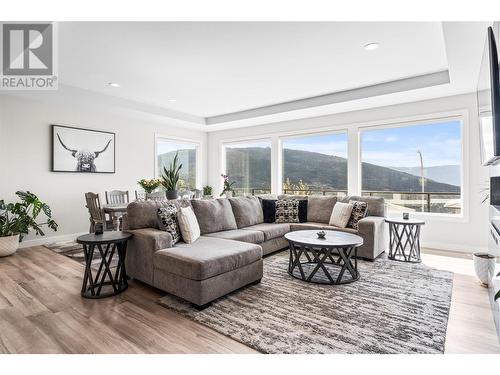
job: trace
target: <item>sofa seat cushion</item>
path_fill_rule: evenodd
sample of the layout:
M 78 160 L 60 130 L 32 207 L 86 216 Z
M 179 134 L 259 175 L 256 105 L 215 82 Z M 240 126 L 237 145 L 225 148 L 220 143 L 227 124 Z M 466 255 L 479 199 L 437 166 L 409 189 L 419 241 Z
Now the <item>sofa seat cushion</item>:
M 204 236 L 233 240 L 247 242 L 257 244 L 263 243 L 265 239 L 263 231 L 237 229 L 238 230 L 232 230 L 213 233 L 207 234 Z
M 153 261 L 155 269 L 159 269 L 192 280 L 203 280 L 228 272 L 238 269 L 257 261 L 262 258 L 262 249 L 259 245 L 243 242 L 202 236 L 192 244 L 178 243 L 175 247 L 158 251 L 154 255 Z
M 243 228 L 243 230 L 255 230 L 263 232 L 265 241 L 266 241 L 283 236 L 290 231 L 290 224 L 286 223 L 263 223 Z
M 295 223 L 290 226 L 292 231 L 303 230 L 332 230 L 339 231 L 356 234 L 358 233 L 358 231 L 352 228 L 347 228 L 349 227 L 343 228 L 337 227 L 322 223 L 314 222 L 306 222 L 304 223 Z

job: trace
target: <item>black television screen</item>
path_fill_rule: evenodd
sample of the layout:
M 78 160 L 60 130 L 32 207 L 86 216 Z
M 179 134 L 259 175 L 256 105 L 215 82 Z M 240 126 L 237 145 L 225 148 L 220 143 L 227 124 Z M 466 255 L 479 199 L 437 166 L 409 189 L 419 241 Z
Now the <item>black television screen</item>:
M 500 87 L 499 70 L 498 47 L 496 40 L 495 31 L 498 37 L 498 23 L 495 23 L 495 29 L 489 26 L 481 64 L 477 88 L 477 95 L 479 118 L 481 149 L 481 161 L 483 165 L 489 165 L 494 164 L 500 160 Z

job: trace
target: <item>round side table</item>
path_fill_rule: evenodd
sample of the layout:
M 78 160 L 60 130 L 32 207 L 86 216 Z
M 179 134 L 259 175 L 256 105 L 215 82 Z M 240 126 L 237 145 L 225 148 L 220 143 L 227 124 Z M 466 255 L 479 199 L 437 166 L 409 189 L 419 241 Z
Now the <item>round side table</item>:
M 99 235 L 93 234 L 83 235 L 77 238 L 77 243 L 82 244 L 86 263 L 81 292 L 81 297 L 94 299 L 103 298 L 116 295 L 126 290 L 128 286 L 125 265 L 125 261 L 127 241 L 132 237 L 132 234 L 123 232 L 111 231 Z M 101 262 L 96 271 L 92 267 L 92 261 L 97 250 L 101 258 Z M 112 267 L 111 263 L 115 254 L 118 256 L 118 263 L 116 267 Z
M 421 263 L 420 250 L 420 227 L 426 223 L 422 220 L 418 219 L 386 218 L 385 220 L 389 225 L 389 233 L 390 237 L 388 258 L 393 260 L 416 263 Z

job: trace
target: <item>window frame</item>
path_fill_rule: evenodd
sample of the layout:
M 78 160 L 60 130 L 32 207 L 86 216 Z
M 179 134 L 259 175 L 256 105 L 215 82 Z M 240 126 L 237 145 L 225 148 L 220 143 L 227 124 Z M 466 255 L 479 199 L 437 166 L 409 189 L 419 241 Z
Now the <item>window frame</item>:
M 460 148 L 461 152 L 460 167 L 460 172 L 461 188 L 460 195 L 462 202 L 462 209 L 460 214 L 452 214 L 432 212 L 412 212 L 412 216 L 424 219 L 428 218 L 449 220 L 461 222 L 469 222 L 469 185 L 468 187 L 469 179 L 469 148 L 465 146 L 469 144 L 468 114 L 467 110 L 457 111 L 439 114 L 423 116 L 417 116 L 413 118 L 397 119 L 393 121 L 382 122 L 377 124 L 370 124 L 362 125 L 357 128 L 358 152 L 358 175 L 357 179 L 358 183 L 356 195 L 362 195 L 362 145 L 361 141 L 363 131 L 369 131 L 391 129 L 423 125 L 431 125 L 433 122 L 437 124 L 452 121 L 458 121 L 460 126 Z
M 421 114 L 405 115 L 398 112 L 395 117 L 386 116 L 382 119 L 372 120 L 362 120 L 350 122 L 328 123 L 320 118 L 314 118 L 310 119 L 314 126 L 309 129 L 287 130 L 278 130 L 271 132 L 265 132 L 255 135 L 220 139 L 218 150 L 220 156 L 219 161 L 221 168 L 218 176 L 225 171 L 225 151 L 223 147 L 224 143 L 235 143 L 256 140 L 271 140 L 271 170 L 272 194 L 282 194 L 282 144 L 281 139 L 293 136 L 301 136 L 339 133 L 346 132 L 348 140 L 348 182 L 348 195 L 361 195 L 361 131 L 367 129 L 394 127 L 399 127 L 403 125 L 416 125 L 442 121 L 459 120 L 461 124 L 461 191 L 463 206 L 461 214 L 426 213 L 415 213 L 415 217 L 437 221 L 460 223 L 468 223 L 470 219 L 470 190 L 469 185 L 470 153 L 469 149 L 470 139 L 470 129 L 469 110 L 463 107 L 458 108 L 439 112 L 427 112 L 420 110 Z
M 271 150 L 271 184 L 270 188 L 271 190 L 271 194 L 273 193 L 274 175 L 273 162 L 274 148 L 273 139 L 269 137 L 263 136 L 265 137 L 260 136 L 256 137 L 246 137 L 236 138 L 225 140 L 221 140 L 220 145 L 221 154 L 221 158 L 220 162 L 221 168 L 219 175 L 227 173 L 227 169 L 226 150 L 227 146 L 233 144 L 249 143 L 262 141 L 269 142 Z
M 203 182 L 202 184 L 203 179 L 202 174 L 202 166 L 201 157 L 202 145 L 201 141 L 191 139 L 187 138 L 175 137 L 168 135 L 169 136 L 158 133 L 155 133 L 154 148 L 154 178 L 157 179 L 161 177 L 158 172 L 158 157 L 157 153 L 158 149 L 158 142 L 162 141 L 176 143 L 181 143 L 194 145 L 195 149 L 196 161 L 195 174 L 196 172 L 196 189 L 201 190 Z
M 278 135 L 279 146 L 278 149 L 279 159 L 277 167 L 278 171 L 278 179 L 279 189 L 277 194 L 283 194 L 283 171 L 284 167 L 283 152 L 284 152 L 283 141 L 290 139 L 295 139 L 302 138 L 319 136 L 324 135 L 330 135 L 345 134 L 347 139 L 346 138 L 347 158 L 347 194 L 349 194 L 349 190 L 350 170 L 351 168 L 349 160 L 349 152 L 350 148 L 349 143 L 349 132 L 347 128 L 343 128 L 334 130 L 310 131 L 301 131 L 285 133 Z

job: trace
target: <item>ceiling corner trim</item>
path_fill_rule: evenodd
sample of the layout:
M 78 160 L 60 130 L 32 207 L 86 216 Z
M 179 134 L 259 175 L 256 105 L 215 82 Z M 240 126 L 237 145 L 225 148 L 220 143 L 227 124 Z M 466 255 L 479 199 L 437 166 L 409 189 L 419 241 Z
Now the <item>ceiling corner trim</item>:
M 448 69 L 440 71 L 396 80 L 342 91 L 275 104 L 236 112 L 213 116 L 204 118 L 207 126 L 265 116 L 281 113 L 351 101 L 372 97 L 390 94 L 424 88 L 451 83 Z

